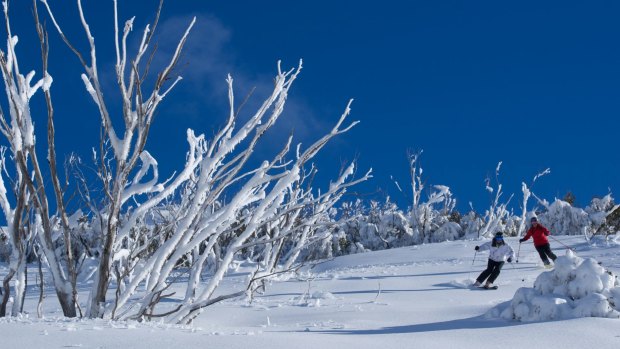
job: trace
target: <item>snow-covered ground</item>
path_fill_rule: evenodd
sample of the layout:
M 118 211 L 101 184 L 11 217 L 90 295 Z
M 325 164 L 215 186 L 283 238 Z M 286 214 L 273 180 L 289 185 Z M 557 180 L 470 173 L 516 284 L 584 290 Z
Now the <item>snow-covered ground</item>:
M 0 341 L 2 348 L 169 348 L 321 348 L 490 348 L 616 348 L 620 346 L 620 319 L 587 317 L 550 321 L 523 322 L 503 319 L 498 314 L 507 308 L 520 288 L 533 288 L 535 280 L 544 272 L 554 273 L 544 269 L 531 243 L 522 243 L 518 263 L 506 264 L 497 281 L 498 290 L 471 289 L 469 285 L 486 266 L 487 253 L 474 253 L 474 247 L 482 241 L 456 241 L 417 246 L 346 256 L 322 263 L 293 277 L 285 277 L 269 285 L 266 292 L 252 300 L 238 299 L 221 303 L 206 309 L 191 326 L 173 326 L 160 323 L 111 322 L 102 320 L 74 320 L 62 318 L 54 294 L 48 294 L 44 304 L 47 316 L 43 319 L 35 318 L 36 289 L 29 289 L 26 305 L 31 313 L 26 317 L 0 319 Z M 572 247 L 580 258 L 595 258 L 605 268 L 616 274 L 620 273 L 620 245 L 613 242 L 587 245 L 583 237 L 559 237 L 562 243 Z M 225 279 L 226 287 L 234 287 L 252 266 L 242 264 Z M 552 239 L 552 248 L 558 256 L 565 256 L 567 248 Z M 513 237 L 506 240 L 517 252 L 518 242 Z M 6 266 L 1 266 L 0 277 L 6 272 Z M 542 277 L 553 280 L 553 273 Z

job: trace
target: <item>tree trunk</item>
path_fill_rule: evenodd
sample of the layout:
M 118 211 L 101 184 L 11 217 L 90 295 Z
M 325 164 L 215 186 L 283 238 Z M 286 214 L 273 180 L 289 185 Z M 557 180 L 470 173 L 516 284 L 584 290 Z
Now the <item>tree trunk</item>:
M 26 252 L 20 252 L 15 270 L 15 277 L 14 286 L 15 294 L 12 309 L 13 316 L 22 312 L 26 288 Z
M 5 277 L 3 281 L 3 294 L 2 301 L 0 304 L 0 317 L 5 317 L 6 315 L 6 308 L 10 295 L 10 288 L 9 283 L 10 281 L 13 277 L 15 273 L 15 270 L 11 269 L 7 275 Z
M 59 302 L 63 311 L 64 316 L 67 317 L 72 318 L 77 316 L 77 313 L 75 304 L 73 301 L 73 295 L 71 291 L 65 292 L 62 291 L 57 288 L 56 291 Z
M 111 211 L 108 219 L 107 230 L 102 255 L 99 262 L 99 268 L 89 301 L 89 307 L 88 316 L 91 318 L 98 318 L 103 317 L 107 291 L 109 286 L 112 262 L 113 260 L 113 249 L 117 234 L 118 218 L 120 214 L 120 190 L 116 190 L 117 195 L 115 195 L 117 200 L 111 204 Z M 117 185 L 117 188 L 122 188 L 122 185 Z
M 106 301 L 106 295 L 108 288 L 111 268 L 112 246 L 113 243 L 111 238 L 108 238 L 104 247 L 102 255 L 99 264 L 99 268 L 91 294 L 89 306 L 88 317 L 93 318 L 99 318 L 103 316 L 103 309 L 102 305 L 104 305 Z

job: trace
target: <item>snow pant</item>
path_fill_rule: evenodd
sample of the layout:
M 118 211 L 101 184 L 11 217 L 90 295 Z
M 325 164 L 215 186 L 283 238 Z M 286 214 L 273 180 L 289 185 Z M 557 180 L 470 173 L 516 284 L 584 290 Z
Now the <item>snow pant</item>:
M 502 268 L 504 264 L 503 260 L 502 262 L 498 262 L 491 259 L 488 259 L 488 263 L 487 267 L 479 276 L 476 280 L 477 282 L 482 283 L 486 280 L 488 276 L 488 282 L 492 284 L 499 275 Z
M 536 249 L 539 254 L 540 257 L 544 264 L 546 265 L 550 264 L 549 259 L 549 258 L 554 261 L 558 257 L 551 251 L 550 246 L 550 244 L 548 243 L 540 246 L 535 246 Z

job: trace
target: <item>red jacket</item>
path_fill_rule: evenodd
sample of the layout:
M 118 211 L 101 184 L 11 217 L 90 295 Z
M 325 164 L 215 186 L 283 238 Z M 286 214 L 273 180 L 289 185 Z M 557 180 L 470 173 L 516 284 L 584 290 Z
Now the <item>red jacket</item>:
M 548 229 L 539 223 L 536 227 L 532 226 L 522 240 L 525 241 L 532 237 L 533 237 L 534 245 L 537 246 L 541 246 L 549 243 L 547 237 L 550 233 Z

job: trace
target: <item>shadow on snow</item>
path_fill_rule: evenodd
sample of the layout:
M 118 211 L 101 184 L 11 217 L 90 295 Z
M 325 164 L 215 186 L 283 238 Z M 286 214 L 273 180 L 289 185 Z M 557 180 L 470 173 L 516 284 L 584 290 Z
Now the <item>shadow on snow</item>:
M 394 334 L 433 332 L 467 329 L 480 329 L 499 328 L 524 325 L 520 322 L 492 319 L 486 319 L 481 315 L 476 317 L 447 321 L 410 325 L 385 327 L 377 329 L 369 329 L 353 330 L 353 329 L 310 331 L 316 333 L 347 335 L 371 335 Z

